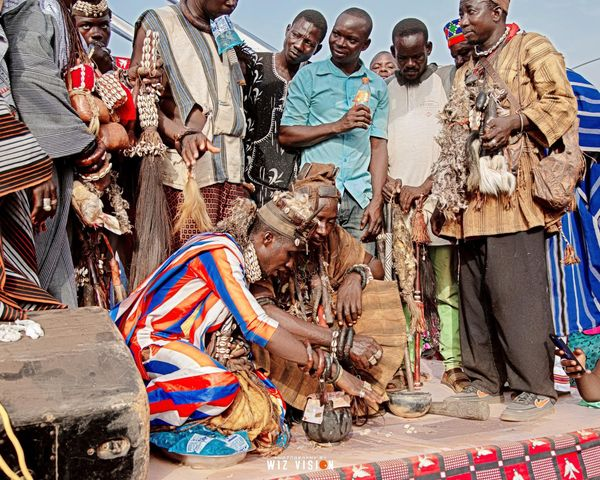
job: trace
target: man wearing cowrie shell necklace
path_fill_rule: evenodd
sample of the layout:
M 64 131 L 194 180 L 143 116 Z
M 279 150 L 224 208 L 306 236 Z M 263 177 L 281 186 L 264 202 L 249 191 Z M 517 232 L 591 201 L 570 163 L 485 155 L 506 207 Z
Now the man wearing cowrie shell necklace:
M 474 57 L 458 70 L 454 83 L 454 93 L 442 115 L 444 126 L 439 140 L 442 152 L 434 168 L 433 193 L 446 220 L 440 235 L 460 240 L 461 345 L 464 369 L 472 383 L 459 395 L 465 398 L 482 398 L 490 402 L 504 402 L 503 389 L 506 382 L 516 394 L 501 416 L 501 420 L 514 422 L 533 420 L 553 412 L 556 395 L 552 380 L 554 348 L 548 337 L 553 330 L 548 294 L 545 249 L 545 229 L 550 232 L 564 212 L 551 210 L 534 197 L 533 170 L 543 158 L 543 150 L 560 141 L 576 122 L 577 104 L 568 80 L 563 57 L 546 38 L 538 34 L 521 32 L 516 24 L 507 24 L 510 0 L 461 0 L 459 6 L 459 23 L 468 42 L 474 46 Z

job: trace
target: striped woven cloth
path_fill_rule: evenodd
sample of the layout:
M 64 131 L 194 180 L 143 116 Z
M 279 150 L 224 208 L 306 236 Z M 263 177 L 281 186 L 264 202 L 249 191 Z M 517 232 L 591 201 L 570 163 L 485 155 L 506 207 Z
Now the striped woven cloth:
M 600 326 L 600 170 L 600 166 L 596 162 L 592 162 L 583 181 L 579 185 L 577 191 L 577 210 L 569 213 L 562 219 L 564 237 L 558 236 L 551 237 L 547 243 L 549 280 L 551 295 L 551 303 L 555 328 L 559 335 L 568 335 L 573 332 L 580 332 Z M 580 128 L 580 145 L 586 153 L 600 152 L 600 93 L 594 86 L 578 73 L 568 69 L 567 73 L 578 101 Z M 572 244 L 582 263 L 566 266 L 562 264 L 566 245 L 565 238 Z
M 41 288 L 37 274 L 37 261 L 33 238 L 33 229 L 30 217 L 30 203 L 26 190 L 49 180 L 52 176 L 52 162 L 40 147 L 25 125 L 14 117 L 5 101 L 0 98 L 0 206 L 1 210 L 0 221 L 0 321 L 12 321 L 25 318 L 27 310 L 39 310 L 63 307 L 60 303 Z
M 239 384 L 235 376 L 206 353 L 207 334 L 218 331 L 226 322 L 235 322 L 245 339 L 265 348 L 279 324 L 268 316 L 249 291 L 245 280 L 243 253 L 231 237 L 225 234 L 204 233 L 194 237 L 168 259 L 123 302 L 112 310 L 111 315 L 130 348 L 146 385 L 149 398 L 152 425 L 180 426 L 188 420 L 196 420 L 220 415 L 233 403 L 239 389 Z

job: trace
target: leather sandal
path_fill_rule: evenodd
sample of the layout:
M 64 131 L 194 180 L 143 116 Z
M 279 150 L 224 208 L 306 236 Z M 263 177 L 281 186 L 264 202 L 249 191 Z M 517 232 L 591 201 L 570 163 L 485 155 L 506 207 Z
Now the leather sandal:
M 471 383 L 470 380 L 463 370 L 459 367 L 445 371 L 441 379 L 441 383 L 451 389 L 456 393 L 460 393 Z
M 402 373 L 397 373 L 388 383 L 386 387 L 386 392 L 395 392 L 405 390 L 409 387 L 408 386 L 405 377 Z

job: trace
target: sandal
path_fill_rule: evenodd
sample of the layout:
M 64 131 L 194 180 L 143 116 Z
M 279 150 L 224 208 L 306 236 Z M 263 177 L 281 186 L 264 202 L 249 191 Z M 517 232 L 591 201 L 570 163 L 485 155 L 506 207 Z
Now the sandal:
M 408 387 L 405 376 L 402 372 L 398 372 L 388 383 L 386 387 L 386 392 L 395 392 L 399 391 L 406 390 Z
M 467 386 L 471 384 L 470 380 L 463 370 L 459 367 L 445 371 L 441 379 L 441 383 L 451 389 L 456 393 L 461 393 Z

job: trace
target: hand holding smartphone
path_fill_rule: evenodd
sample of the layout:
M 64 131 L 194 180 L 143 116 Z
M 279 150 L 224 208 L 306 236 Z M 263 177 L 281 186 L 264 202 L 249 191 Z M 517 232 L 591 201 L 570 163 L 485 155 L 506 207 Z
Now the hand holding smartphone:
M 549 336 L 553 343 L 559 350 L 563 352 L 562 359 L 564 359 L 576 362 L 576 366 L 580 367 L 581 371 L 578 373 L 583 374 L 587 371 L 584 366 L 583 367 L 577 358 L 565 342 L 559 337 L 551 333 Z

